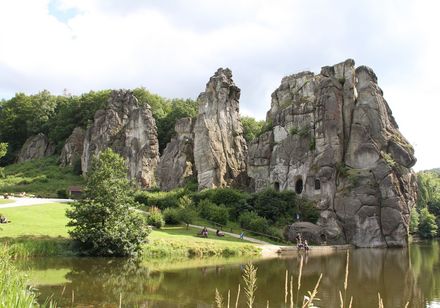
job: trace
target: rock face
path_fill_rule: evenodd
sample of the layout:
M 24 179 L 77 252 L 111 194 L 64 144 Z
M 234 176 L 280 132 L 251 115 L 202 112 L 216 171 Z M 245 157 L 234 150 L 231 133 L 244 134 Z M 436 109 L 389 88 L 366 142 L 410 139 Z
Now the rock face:
M 40 134 L 29 137 L 25 142 L 21 149 L 17 159 L 18 163 L 34 159 L 42 158 L 54 154 L 55 150 L 55 147 L 43 133 L 38 133 Z
M 239 117 L 239 105 L 240 89 L 236 87 L 232 79 L 232 74 L 230 70 L 220 68 L 209 81 L 206 86 L 206 90 L 199 95 L 198 100 L 199 107 L 198 114 L 194 129 L 194 158 L 198 177 L 199 189 L 242 185 L 246 180 L 246 164 L 247 148 L 245 140 L 243 136 L 243 131 Z
M 310 72 L 304 72 L 283 78 L 280 86 L 272 95 L 271 108 L 267 114 L 267 120 L 274 127 L 249 145 L 248 172 L 257 191 L 269 186 L 280 190 L 291 189 L 303 196 L 313 200 L 321 212 L 316 236 L 322 237 L 329 243 L 351 243 L 360 247 L 387 247 L 407 245 L 407 238 L 410 209 L 415 205 L 417 187 L 415 175 L 410 168 L 416 163 L 413 148 L 401 134 L 377 83 L 377 77 L 370 68 L 363 66 L 356 68 L 352 59 L 333 66 L 323 67 L 320 74 L 316 75 Z
M 82 167 L 83 173 L 87 173 L 93 156 L 97 154 L 104 149 L 110 148 L 121 155 L 126 159 L 129 172 L 129 178 L 135 180 L 143 187 L 150 187 L 156 184 L 155 176 L 156 168 L 159 161 L 159 155 L 156 124 L 149 106 L 141 106 L 136 98 L 131 91 L 118 90 L 120 91 L 113 91 L 109 99 L 107 109 L 103 110 L 98 110 L 95 115 L 93 125 L 86 131 L 83 150 L 82 161 Z
M 175 126 L 176 136 L 167 145 L 164 151 L 157 169 L 157 176 L 159 185 L 162 190 L 170 190 L 184 185 L 188 180 L 196 175 L 193 150 L 194 144 L 193 127 L 195 122 L 190 118 L 184 118 L 177 121 Z
M 83 151 L 83 146 L 84 142 L 85 132 L 82 128 L 76 127 L 72 133 L 66 141 L 63 147 L 59 160 L 61 166 L 72 166 L 76 160 L 81 158 Z

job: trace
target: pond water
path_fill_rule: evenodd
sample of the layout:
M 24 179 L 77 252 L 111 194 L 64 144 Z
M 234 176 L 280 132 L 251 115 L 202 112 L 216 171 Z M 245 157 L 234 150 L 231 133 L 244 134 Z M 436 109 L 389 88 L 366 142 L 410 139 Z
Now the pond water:
M 121 299 L 123 307 L 213 307 L 216 287 L 225 299 L 229 289 L 231 293 L 231 307 L 234 307 L 238 285 L 242 287 L 239 307 L 245 307 L 242 274 L 243 267 L 250 260 L 236 259 L 212 259 L 204 260 L 144 262 L 140 264 L 116 259 L 64 258 L 50 259 L 44 258 L 17 262 L 18 266 L 29 273 L 30 280 L 37 287 L 41 302 L 50 295 L 62 307 L 118 307 Z M 385 307 L 404 307 L 408 301 L 410 307 L 440 307 L 440 246 L 438 241 L 414 244 L 407 249 L 350 249 L 348 287 L 345 297 L 348 302 L 353 295 L 353 307 L 377 307 L 379 291 L 383 299 Z M 339 290 L 343 292 L 346 268 L 346 251 L 341 251 L 326 255 L 318 255 L 312 252 L 303 256 L 302 282 L 300 292 L 296 291 L 301 255 L 273 259 L 251 260 L 257 268 L 257 278 L 256 307 L 267 307 L 267 300 L 271 307 L 285 307 L 285 283 L 286 270 L 292 275 L 294 288 L 293 301 L 301 301 L 306 291 L 312 290 L 321 273 L 323 277 L 318 291 L 316 307 L 339 307 Z

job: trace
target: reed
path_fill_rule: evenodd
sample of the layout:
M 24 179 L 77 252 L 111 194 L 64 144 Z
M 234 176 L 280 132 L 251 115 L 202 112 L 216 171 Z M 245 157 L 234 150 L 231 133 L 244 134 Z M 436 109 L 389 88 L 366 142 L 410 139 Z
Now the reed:
M 32 288 L 26 285 L 26 277 L 17 270 L 13 265 L 11 261 L 11 258 L 6 249 L 0 249 L 0 307 L 18 307 L 16 308 L 33 307 L 35 303 L 36 296 Z
M 257 287 L 257 268 L 254 267 L 252 263 L 247 263 L 244 269 L 243 275 L 243 279 L 245 284 L 244 290 L 247 298 L 247 306 L 248 308 L 252 308 L 255 300 L 255 294 Z

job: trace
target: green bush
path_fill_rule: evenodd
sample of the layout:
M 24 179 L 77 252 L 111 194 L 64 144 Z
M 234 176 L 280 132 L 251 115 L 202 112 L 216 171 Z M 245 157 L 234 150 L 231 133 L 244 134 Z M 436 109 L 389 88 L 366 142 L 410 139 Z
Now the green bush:
M 159 208 L 155 207 L 151 207 L 148 212 L 147 219 L 147 224 L 155 227 L 159 229 L 163 227 L 165 224 L 164 216 L 162 214 Z
M 180 209 L 176 208 L 168 208 L 163 211 L 163 217 L 165 221 L 166 224 L 175 225 L 179 224 L 180 223 L 180 219 L 179 215 L 180 213 Z
M 187 224 L 192 224 L 197 216 L 197 212 L 192 208 L 180 208 L 178 212 L 178 218 L 180 222 Z
M 240 213 L 246 210 L 250 210 L 251 209 L 247 202 L 250 197 L 248 193 L 240 191 L 236 189 L 230 188 L 220 188 L 216 189 L 208 189 L 193 195 L 193 199 L 195 203 L 199 203 L 201 200 L 205 199 L 217 205 L 225 205 L 229 210 L 230 220 L 237 220 Z
M 213 203 L 207 199 L 203 199 L 205 200 L 200 201 L 199 205 L 200 213 L 201 217 L 202 217 L 208 220 L 222 225 L 226 225 L 228 221 L 229 215 L 228 209 L 223 205 L 217 205 Z
M 419 219 L 420 216 L 416 208 L 417 207 L 413 207 L 410 214 L 410 226 L 409 224 L 410 233 L 414 233 L 418 231 Z
M 421 237 L 426 238 L 433 238 L 437 235 L 438 227 L 435 220 L 435 216 L 429 212 L 427 208 L 423 208 L 420 212 L 420 221 L 418 227 L 419 233 Z
M 249 211 L 242 213 L 239 218 L 239 223 L 242 228 L 257 232 L 266 234 L 270 233 L 270 229 L 269 222 L 265 218 L 258 215 L 257 213 L 253 212 L 247 212 Z
M 61 190 L 57 190 L 57 196 L 58 198 L 62 198 L 64 199 L 68 198 L 68 195 L 66 189 L 59 189 Z
M 68 232 L 78 244 L 81 253 L 86 255 L 103 256 L 137 256 L 142 253 L 142 245 L 147 242 L 147 237 L 150 231 L 147 227 L 144 218 L 132 209 L 135 205 L 130 183 L 127 178 L 127 170 L 124 159 L 110 149 L 106 149 L 94 158 L 88 174 L 83 200 L 73 203 L 71 210 L 67 211 L 66 215 L 70 220 L 68 224 L 72 229 Z
M 179 204 L 179 198 L 185 195 L 185 190 L 180 188 L 168 192 L 160 191 L 140 191 L 135 194 L 135 201 L 147 207 L 151 207 L 153 206 L 157 207 L 162 210 L 172 207 L 177 207 Z

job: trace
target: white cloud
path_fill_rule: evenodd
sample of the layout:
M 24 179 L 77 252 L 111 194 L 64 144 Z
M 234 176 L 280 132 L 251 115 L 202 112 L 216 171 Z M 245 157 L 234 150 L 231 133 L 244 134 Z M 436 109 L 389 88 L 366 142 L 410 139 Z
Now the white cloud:
M 65 87 L 77 94 L 93 89 L 112 88 L 130 88 L 142 86 L 167 97 L 196 97 L 212 74 L 219 66 L 232 68 L 236 83 L 242 89 L 241 112 L 263 119 L 270 104 L 270 94 L 276 87 L 283 76 L 307 69 L 318 72 L 321 66 L 333 64 L 350 57 L 355 59 L 358 65 L 365 64 L 371 66 L 379 77 L 379 82 L 403 132 L 415 145 L 419 161 L 417 169 L 440 166 L 435 156 L 440 151 L 436 142 L 430 142 L 426 136 L 435 131 L 436 95 L 436 75 L 440 67 L 438 56 L 440 50 L 437 38 L 440 24 L 436 14 L 439 10 L 436 1 L 375 1 L 275 0 L 271 1 L 239 0 L 210 1 L 202 0 L 147 1 L 90 0 L 2 0 L 0 6 L 0 95 L 10 95 L 18 91 L 33 93 L 45 88 L 60 94 Z

